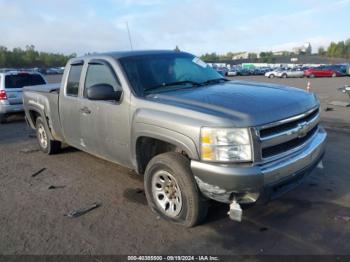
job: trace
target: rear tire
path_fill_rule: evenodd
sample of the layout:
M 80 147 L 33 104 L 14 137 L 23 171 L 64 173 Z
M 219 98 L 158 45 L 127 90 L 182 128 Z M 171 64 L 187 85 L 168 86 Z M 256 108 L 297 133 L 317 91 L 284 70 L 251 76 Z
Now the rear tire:
M 282 77 L 283 78 L 287 78 L 287 74 L 283 74 Z
M 270 74 L 269 77 L 270 78 L 274 78 L 276 76 L 274 74 Z
M 332 73 L 331 77 L 333 78 L 337 77 L 337 75 L 334 71 L 334 73 Z
M 6 119 L 7 121 L 6 116 L 5 114 L 4 114 L 0 114 L 0 124 L 2 124 L 6 123 Z
M 153 212 L 154 212 L 164 219 L 187 227 L 192 227 L 200 223 L 206 217 L 208 208 L 207 200 L 202 197 L 190 168 L 190 161 L 184 156 L 178 153 L 170 152 L 155 156 L 149 163 L 146 169 L 144 182 L 145 186 L 145 191 L 148 203 Z
M 49 131 L 46 127 L 46 126 L 41 117 L 36 118 L 36 131 L 38 143 L 41 150 L 42 151 L 48 155 L 55 154 L 59 152 L 61 148 L 61 142 L 53 140 L 50 139 L 49 135 Z
M 309 78 L 314 78 L 315 76 L 316 75 L 313 74 L 309 75 Z

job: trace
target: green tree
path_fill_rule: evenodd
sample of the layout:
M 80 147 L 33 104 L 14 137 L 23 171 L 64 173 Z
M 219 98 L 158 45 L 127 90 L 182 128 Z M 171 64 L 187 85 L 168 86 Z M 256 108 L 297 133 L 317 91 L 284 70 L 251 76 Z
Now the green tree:
M 260 55 L 261 62 L 266 63 L 274 63 L 276 60 L 276 58 L 275 58 L 273 53 L 271 52 L 261 52 Z
M 326 53 L 324 46 L 323 48 L 322 46 L 318 48 L 318 55 L 322 56 L 326 55 L 327 51 Z
M 219 56 L 215 53 L 207 53 L 203 55 L 202 54 L 201 58 L 203 61 L 208 62 L 218 62 L 219 60 Z
M 24 50 L 19 47 L 15 48 L 11 50 L 7 49 L 6 47 L 0 46 L 0 67 L 10 68 L 13 67 L 21 68 L 40 67 L 53 67 L 64 66 L 70 58 L 76 57 L 76 54 L 67 55 L 51 53 L 43 52 L 39 52 L 35 50 L 35 46 L 31 45 L 27 45 Z

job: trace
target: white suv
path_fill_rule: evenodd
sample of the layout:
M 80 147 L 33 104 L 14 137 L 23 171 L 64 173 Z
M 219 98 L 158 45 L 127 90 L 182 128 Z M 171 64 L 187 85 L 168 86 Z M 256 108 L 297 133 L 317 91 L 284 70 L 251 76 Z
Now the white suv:
M 22 88 L 25 86 L 39 85 L 46 84 L 45 78 L 40 74 L 36 72 L 24 71 L 10 71 L 6 72 L 0 72 L 0 123 L 5 123 L 8 115 L 24 111 L 23 110 L 22 93 Z

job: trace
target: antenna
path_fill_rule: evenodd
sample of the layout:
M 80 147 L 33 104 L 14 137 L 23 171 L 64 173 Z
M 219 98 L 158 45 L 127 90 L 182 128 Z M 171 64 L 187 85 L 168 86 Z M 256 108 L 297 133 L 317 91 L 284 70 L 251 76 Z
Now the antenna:
M 133 48 L 131 36 L 128 23 L 127 21 L 126 24 L 129 40 L 131 50 L 133 50 Z

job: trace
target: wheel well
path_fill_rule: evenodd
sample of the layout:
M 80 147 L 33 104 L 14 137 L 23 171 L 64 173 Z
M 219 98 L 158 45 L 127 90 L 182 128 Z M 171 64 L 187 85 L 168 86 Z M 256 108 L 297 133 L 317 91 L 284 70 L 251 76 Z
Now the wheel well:
M 157 155 L 168 152 L 177 152 L 182 154 L 188 157 L 188 156 L 185 151 L 184 151 L 175 145 L 168 142 L 153 138 L 149 137 L 141 137 L 137 139 L 136 148 L 136 156 L 138 169 L 138 173 L 143 175 L 145 171 L 148 164 L 151 159 Z
M 31 110 L 29 112 L 30 117 L 34 127 L 35 127 L 36 123 L 36 120 L 40 115 L 37 111 Z

